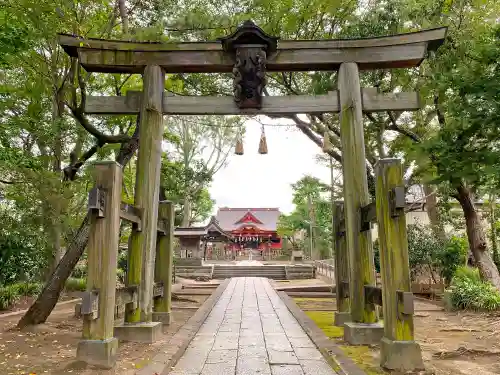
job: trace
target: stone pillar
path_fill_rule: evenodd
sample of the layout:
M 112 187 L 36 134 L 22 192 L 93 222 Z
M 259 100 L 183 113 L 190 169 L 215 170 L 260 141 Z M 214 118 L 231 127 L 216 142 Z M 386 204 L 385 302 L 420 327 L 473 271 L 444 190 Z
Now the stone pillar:
M 154 260 L 156 248 L 159 186 L 162 148 L 161 147 L 163 132 L 163 107 L 164 73 L 161 67 L 153 65 L 145 68 L 143 75 L 143 95 L 140 112 L 139 148 L 137 162 L 135 200 L 135 206 L 142 210 L 142 227 L 140 232 L 136 228 L 132 231 L 129 252 L 129 257 L 127 277 L 127 285 L 139 285 L 139 302 L 137 308 L 126 310 L 125 325 L 114 328 L 117 337 L 129 340 L 144 342 L 154 342 L 157 334 L 161 332 L 161 322 L 153 323 L 152 318 L 154 267 Z
M 335 203 L 333 206 L 333 236 L 334 240 L 333 244 L 334 248 L 335 273 L 336 293 L 336 302 L 337 310 L 334 315 L 334 325 L 337 326 L 343 327 L 345 322 L 349 322 L 351 319 L 348 293 L 349 277 L 349 265 L 344 224 L 341 225 L 344 216 L 343 203 Z
M 414 341 L 413 296 L 411 289 L 407 234 L 405 211 L 405 196 L 402 167 L 399 159 L 381 159 L 376 166 L 376 204 L 380 251 L 384 324 L 384 336 L 381 342 L 381 366 L 388 369 L 404 372 L 424 369 L 420 346 Z
M 153 320 L 167 324 L 171 324 L 171 294 L 173 275 L 173 249 L 174 227 L 174 207 L 172 202 L 168 201 L 162 201 L 159 205 L 159 219 L 162 223 L 166 233 L 164 234 L 158 234 L 155 264 L 155 282 L 159 282 L 163 284 L 163 296 L 156 298 L 154 304 Z
M 118 345 L 117 339 L 113 337 L 116 285 L 116 274 L 119 240 L 121 191 L 122 185 L 122 173 L 121 166 L 114 162 L 99 162 L 94 165 L 94 176 L 95 186 L 98 190 L 97 209 L 91 210 L 89 240 L 87 245 L 88 263 L 87 290 L 84 296 L 81 311 L 83 318 L 83 327 L 82 340 L 78 343 L 77 352 L 77 359 L 92 365 L 108 368 L 114 367 Z
M 340 99 L 340 107 L 341 139 L 343 154 L 343 170 L 346 242 L 349 255 L 350 274 L 349 283 L 349 289 L 351 316 L 352 322 L 345 323 L 344 338 L 350 344 L 367 344 L 378 343 L 381 338 L 383 327 L 378 321 L 375 305 L 365 301 L 364 285 L 375 286 L 375 275 L 371 234 L 369 230 L 361 232 L 361 207 L 368 205 L 370 201 L 366 172 L 364 136 L 361 91 L 358 68 L 357 64 L 349 62 L 341 64 L 338 75 L 338 87 Z

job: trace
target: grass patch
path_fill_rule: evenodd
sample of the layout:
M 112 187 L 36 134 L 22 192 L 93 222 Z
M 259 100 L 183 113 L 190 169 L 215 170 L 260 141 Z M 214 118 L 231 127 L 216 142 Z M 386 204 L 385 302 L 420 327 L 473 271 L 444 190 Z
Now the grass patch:
M 318 327 L 324 332 L 327 337 L 332 338 L 342 338 L 344 334 L 344 330 L 343 327 L 338 327 L 333 325 L 333 312 L 313 311 L 306 311 L 305 313 L 309 318 L 313 320 Z
M 373 350 L 367 346 L 355 346 L 339 345 L 339 347 L 347 357 L 351 358 L 367 375 L 378 375 L 387 374 L 384 370 L 380 368 L 373 355 Z M 339 343 L 342 342 L 344 331 L 343 327 L 337 327 L 333 325 L 333 312 L 317 311 L 305 311 L 304 313 L 322 330 L 327 337 L 334 340 Z M 311 299 L 307 298 L 294 298 L 295 301 L 304 303 L 311 302 Z
M 386 372 L 379 367 L 374 361 L 372 350 L 367 346 L 350 346 L 340 345 L 339 348 L 360 367 L 365 371 L 367 375 L 377 375 L 386 374 Z
M 19 290 L 17 286 L 15 285 L 8 285 L 10 286 L 0 287 L 0 310 L 7 310 L 13 306 L 20 299 Z
M 317 298 L 299 297 L 294 297 L 293 299 L 296 303 L 299 302 L 331 302 L 332 299 L 330 298 Z
M 85 291 L 86 289 L 86 279 L 72 278 L 71 277 L 66 280 L 65 287 L 66 291 Z

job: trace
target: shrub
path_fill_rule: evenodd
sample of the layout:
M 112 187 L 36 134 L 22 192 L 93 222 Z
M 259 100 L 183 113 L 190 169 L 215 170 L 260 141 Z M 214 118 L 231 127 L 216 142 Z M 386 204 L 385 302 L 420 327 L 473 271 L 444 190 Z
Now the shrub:
M 462 267 L 458 268 L 452 281 L 452 285 L 451 302 L 453 306 L 458 309 L 483 310 L 496 310 L 500 308 L 500 294 L 497 289 L 490 284 L 481 280 L 478 268 L 468 269 L 468 267 Z
M 454 275 L 452 280 L 453 284 L 466 280 L 469 280 L 478 283 L 482 281 L 479 270 L 480 269 L 466 266 L 462 266 L 457 268 Z
M 6 310 L 13 306 L 19 299 L 20 297 L 18 287 L 15 285 L 8 285 L 10 286 L 0 287 L 0 310 Z
M 43 286 L 39 283 L 33 283 L 27 282 L 25 283 L 21 283 L 13 284 L 12 286 L 16 288 L 17 288 L 18 292 L 19 295 L 26 296 L 33 296 L 38 295 L 41 291 Z
M 65 284 L 65 289 L 68 291 L 85 291 L 86 289 L 86 279 L 80 278 L 75 278 L 69 277 L 71 278 L 68 278 Z
M 84 263 L 78 263 L 73 270 L 71 274 L 71 277 L 76 278 L 80 278 L 78 279 L 85 278 L 87 275 L 87 268 L 86 261 L 84 265 Z
M 408 225 L 408 239 L 409 259 L 412 281 L 421 271 L 438 273 L 440 277 L 444 279 L 445 283 L 449 284 L 458 267 L 464 264 L 468 250 L 468 246 L 467 239 L 462 236 L 453 236 L 449 239 L 443 240 L 435 237 L 430 227 L 417 223 Z
M 446 283 L 450 283 L 456 271 L 461 265 L 465 264 L 465 260 L 468 252 L 468 246 L 467 239 L 464 237 L 452 236 L 435 255 L 436 263 L 440 270 L 440 275 L 444 278 Z
M 120 251 L 118 257 L 118 268 L 126 272 L 127 268 L 127 251 Z
M 120 268 L 117 268 L 116 273 L 117 271 L 117 282 L 119 282 L 123 284 L 125 284 L 125 280 L 126 274 L 124 270 Z

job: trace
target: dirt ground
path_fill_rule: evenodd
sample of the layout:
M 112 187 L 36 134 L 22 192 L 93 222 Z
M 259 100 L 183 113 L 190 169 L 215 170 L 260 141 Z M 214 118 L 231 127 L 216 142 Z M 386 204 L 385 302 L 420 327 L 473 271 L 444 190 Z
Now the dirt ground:
M 16 304 L 7 310 L 0 310 L 0 318 L 3 315 L 22 310 L 28 309 L 37 297 L 27 296 L 22 296 Z M 74 299 L 80 297 L 81 292 L 68 292 L 70 293 L 63 292 L 59 298 L 59 302 L 62 302 Z
M 421 346 L 426 369 L 425 375 L 500 375 L 500 342 L 498 338 L 500 334 L 500 313 L 491 314 L 468 312 L 445 312 L 441 307 L 429 302 L 417 300 L 415 304 L 415 326 L 416 340 Z M 295 302 L 312 318 L 317 315 L 319 321 L 322 315 L 331 313 L 323 310 L 335 310 L 335 300 L 329 299 L 294 298 Z M 363 354 L 362 362 L 368 359 L 368 363 L 362 363 L 369 374 L 382 374 L 387 373 L 378 368 L 379 352 L 377 347 L 366 348 L 368 355 Z M 356 350 L 349 351 L 349 347 L 345 346 L 347 355 L 352 354 L 354 361 L 360 351 Z M 343 344 L 342 339 L 333 337 L 339 344 Z
M 46 374 L 55 375 L 71 374 L 80 375 L 131 375 L 138 369 L 144 366 L 178 330 L 196 311 L 196 309 L 173 309 L 173 323 L 169 326 L 164 327 L 164 334 L 162 338 L 153 344 L 145 344 L 126 342 L 119 343 L 117 366 L 112 370 L 99 370 L 88 368 L 75 361 L 77 344 L 81 336 L 82 326 L 82 320 L 74 317 L 74 303 L 69 303 L 55 309 L 46 323 L 29 332 L 21 332 L 14 327 L 22 315 L 0 317 L 0 375 Z M 174 301 L 172 306 L 187 307 L 199 307 L 205 301 L 208 296 L 181 296 L 194 301 Z

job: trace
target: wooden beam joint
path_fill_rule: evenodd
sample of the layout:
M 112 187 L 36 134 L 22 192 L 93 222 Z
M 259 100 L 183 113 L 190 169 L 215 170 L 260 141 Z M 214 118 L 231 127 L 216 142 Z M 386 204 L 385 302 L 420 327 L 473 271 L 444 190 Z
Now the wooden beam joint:
M 414 313 L 414 296 L 412 292 L 406 292 L 398 290 L 396 293 L 397 293 L 398 306 L 398 314 L 401 315 L 413 315 Z
M 347 281 L 341 281 L 337 287 L 337 292 L 341 298 L 346 299 L 344 298 L 349 298 L 349 282 Z
M 81 315 L 83 315 L 85 319 L 90 320 L 94 320 L 98 319 L 99 313 L 98 315 L 99 309 L 99 291 L 95 289 L 91 291 L 87 291 L 83 292 L 82 298 L 81 311 Z
M 88 208 L 91 212 L 95 212 L 98 218 L 104 218 L 105 202 L 105 196 L 106 194 L 105 190 L 96 186 L 91 189 L 88 194 Z
M 391 217 L 398 217 L 404 215 L 404 210 L 406 206 L 405 195 L 405 188 L 402 186 L 398 186 L 391 189 L 389 193 L 389 206 L 390 204 Z
M 129 222 L 133 223 L 133 224 L 138 232 L 142 231 L 142 210 L 139 208 L 129 204 L 123 202 L 121 203 L 120 214 L 120 218 Z
M 156 298 L 163 297 L 164 293 L 164 286 L 163 282 L 155 282 L 153 288 L 153 298 Z
M 360 229 L 361 232 L 367 231 L 371 229 L 371 223 L 375 221 L 376 221 L 376 202 L 372 202 L 367 205 L 361 207 L 361 211 L 360 220 L 361 220 Z
M 384 305 L 383 304 L 382 293 L 382 289 L 379 287 L 377 287 L 369 285 L 365 285 L 364 287 L 365 297 L 365 304 L 374 304 L 380 306 Z

